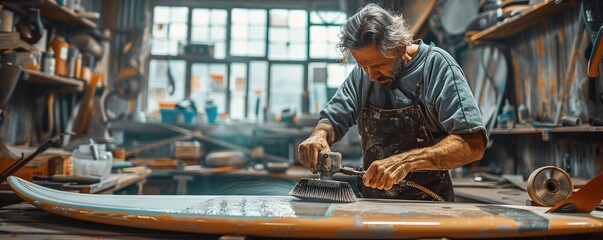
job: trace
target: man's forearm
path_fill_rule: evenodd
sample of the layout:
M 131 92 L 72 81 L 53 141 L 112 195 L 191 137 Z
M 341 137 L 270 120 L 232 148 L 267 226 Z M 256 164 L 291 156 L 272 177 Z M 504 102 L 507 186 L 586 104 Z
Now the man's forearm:
M 326 122 L 321 122 L 317 124 L 312 133 L 312 135 L 318 135 L 324 137 L 327 141 L 330 146 L 334 141 L 335 137 L 335 136 L 333 128 L 331 124 Z
M 471 162 L 482 159 L 485 145 L 482 131 L 477 132 L 462 134 L 453 134 L 448 136 L 435 145 L 429 147 L 411 150 L 395 156 L 398 157 L 402 166 L 406 171 L 427 170 L 448 170 L 459 167 Z

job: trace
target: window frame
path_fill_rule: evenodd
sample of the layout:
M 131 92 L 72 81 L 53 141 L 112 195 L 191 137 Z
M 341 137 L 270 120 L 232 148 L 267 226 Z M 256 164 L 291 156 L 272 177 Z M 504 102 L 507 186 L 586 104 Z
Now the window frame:
M 321 4 L 330 6 L 317 9 L 308 9 L 312 0 L 291 2 L 269 1 L 257 4 L 232 0 L 228 2 L 220 1 L 182 1 L 176 2 L 165 0 L 153 0 L 149 3 L 152 24 L 154 20 L 154 8 L 158 6 L 175 7 L 188 7 L 187 42 L 191 42 L 193 25 L 192 18 L 193 11 L 197 8 L 216 9 L 222 9 L 227 11 L 227 18 L 225 47 L 226 55 L 224 59 L 218 59 L 200 56 L 166 55 L 158 55 L 150 54 L 144 63 L 148 70 L 151 60 L 184 60 L 186 64 L 184 97 L 189 98 L 191 94 L 192 65 L 196 63 L 213 64 L 226 64 L 226 84 L 226 108 L 222 113 L 231 113 L 231 91 L 229 87 L 231 83 L 231 64 L 245 64 L 247 71 L 247 79 L 245 93 L 244 120 L 251 120 L 255 119 L 254 109 L 250 109 L 250 102 L 255 100 L 254 93 L 250 91 L 250 63 L 256 61 L 263 61 L 267 62 L 265 90 L 267 94 L 262 96 L 266 109 L 270 109 L 272 72 L 273 64 L 301 64 L 303 68 L 303 86 L 301 98 L 302 110 L 298 109 L 298 113 L 309 113 L 310 108 L 309 83 L 309 65 L 316 62 L 339 63 L 339 59 L 323 58 L 310 58 L 310 28 L 318 24 L 311 24 L 311 11 L 319 10 L 323 11 L 341 11 L 338 7 L 338 1 L 326 1 Z M 306 60 L 291 60 L 269 59 L 270 9 L 304 10 L 307 12 L 306 25 Z M 234 8 L 261 9 L 266 11 L 266 23 L 264 56 L 260 57 L 252 56 L 231 56 L 231 38 L 232 12 Z M 147 110 L 147 103 L 149 99 L 148 86 L 146 83 L 141 99 L 146 104 L 141 104 L 143 110 Z M 271 112 L 264 112 L 264 121 L 266 121 Z M 145 77 L 148 82 L 148 73 Z

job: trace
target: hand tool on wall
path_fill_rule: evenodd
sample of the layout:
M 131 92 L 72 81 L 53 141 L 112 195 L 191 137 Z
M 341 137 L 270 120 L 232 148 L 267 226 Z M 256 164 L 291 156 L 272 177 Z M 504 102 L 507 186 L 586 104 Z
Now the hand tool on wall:
M 603 34 L 603 26 L 599 28 L 599 29 L 593 43 L 593 47 L 589 57 L 588 66 L 588 72 L 589 82 L 591 83 L 590 90 L 593 91 L 596 89 L 594 84 L 599 77 L 600 73 L 599 69 L 600 67 L 601 60 L 603 57 L 603 40 L 602 42 Z M 597 94 L 592 92 L 590 94 L 593 96 Z M 603 101 L 600 96 L 599 101 Z
M 346 182 L 332 180 L 332 176 L 337 172 L 347 175 L 353 175 L 360 176 L 364 175 L 365 171 L 358 171 L 348 167 L 342 167 L 341 162 L 342 157 L 340 153 L 324 151 L 319 153 L 318 164 L 319 179 L 304 178 L 299 181 L 290 192 L 289 195 L 297 197 L 304 200 L 313 201 L 338 202 L 348 203 L 357 201 L 355 195 L 350 185 Z M 442 198 L 432 191 L 412 181 L 403 180 L 396 184 L 403 186 L 415 188 L 421 190 L 440 202 L 445 202 Z

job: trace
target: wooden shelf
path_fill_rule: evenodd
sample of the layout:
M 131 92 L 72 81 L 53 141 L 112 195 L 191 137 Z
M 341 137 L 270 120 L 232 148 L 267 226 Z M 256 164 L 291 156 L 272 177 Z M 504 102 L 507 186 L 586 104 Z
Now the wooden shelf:
M 532 134 L 551 133 L 555 134 L 556 133 L 603 133 L 603 127 L 597 127 L 586 125 L 582 125 L 584 126 L 566 127 L 539 128 L 527 127 L 521 127 L 509 129 L 493 129 L 491 133 L 496 135 L 515 134 Z
M 36 48 L 24 41 L 20 39 L 19 34 L 20 33 L 0 33 L 0 50 L 15 49 L 13 50 L 20 51 L 25 51 L 32 52 L 36 51 Z
M 73 91 L 81 92 L 84 87 L 84 81 L 82 80 L 75 79 L 56 76 L 41 72 L 25 69 L 23 69 L 23 73 L 22 80 L 24 80 L 34 84 L 47 86 L 59 89 Z
M 65 7 L 59 5 L 53 1 L 47 0 L 19 1 L 11 0 L 7 3 L 9 8 L 17 10 L 26 11 L 27 9 L 32 7 L 39 8 L 42 16 L 47 19 L 53 22 L 58 23 L 63 26 L 69 28 L 87 28 L 91 29 L 96 28 L 96 24 L 88 19 L 80 17 Z
M 547 0 L 543 2 L 535 5 L 531 8 L 520 14 L 506 19 L 493 26 L 471 36 L 469 40 L 473 41 L 492 40 L 497 40 L 510 37 L 537 23 L 541 20 L 556 14 L 573 8 L 579 5 L 579 1 L 575 0 Z

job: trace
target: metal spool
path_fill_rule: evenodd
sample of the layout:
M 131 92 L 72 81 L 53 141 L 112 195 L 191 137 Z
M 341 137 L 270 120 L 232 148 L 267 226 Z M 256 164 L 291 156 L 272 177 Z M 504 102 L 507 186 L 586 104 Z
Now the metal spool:
M 573 184 L 569 175 L 563 170 L 554 166 L 546 166 L 537 169 L 529 176 L 527 189 L 530 197 L 537 204 L 543 206 L 552 206 L 568 197 L 573 192 Z

